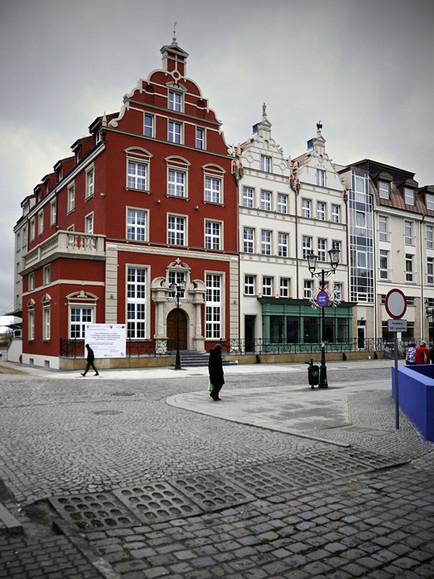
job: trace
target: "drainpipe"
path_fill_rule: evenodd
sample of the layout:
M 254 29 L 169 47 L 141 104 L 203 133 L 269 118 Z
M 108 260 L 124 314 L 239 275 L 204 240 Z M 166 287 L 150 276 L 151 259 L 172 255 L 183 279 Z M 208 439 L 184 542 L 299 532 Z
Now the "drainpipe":
M 290 180 L 290 188 L 294 191 L 295 195 L 295 249 L 296 271 L 296 299 L 299 300 L 299 260 L 298 247 L 299 243 L 298 236 L 298 197 L 300 186 L 298 177 L 295 182 L 295 188 L 294 185 L 294 177 L 291 173 Z

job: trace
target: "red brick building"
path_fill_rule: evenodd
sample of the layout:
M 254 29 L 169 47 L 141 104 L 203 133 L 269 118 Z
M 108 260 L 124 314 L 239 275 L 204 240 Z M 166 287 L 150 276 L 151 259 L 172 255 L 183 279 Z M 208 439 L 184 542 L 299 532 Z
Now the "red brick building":
M 65 347 L 75 343 L 78 355 L 82 353 L 86 323 L 127 324 L 128 352 L 137 353 L 167 352 L 174 349 L 177 325 L 177 300 L 171 284 L 184 281 L 186 289 L 180 292 L 179 333 L 181 349 L 206 351 L 218 341 L 238 338 L 238 304 L 237 204 L 236 183 L 231 171 L 231 160 L 217 119 L 197 85 L 186 76 L 187 54 L 174 42 L 162 48 L 162 69 L 153 72 L 125 97 L 120 113 L 101 116 L 90 125 L 90 136 L 77 140 L 72 146 L 73 156 L 57 161 L 53 173 L 46 176 L 23 203 L 24 214 L 16 226 L 28 242 L 22 262 L 23 306 L 23 362 L 55 368 L 62 366 L 61 359 Z

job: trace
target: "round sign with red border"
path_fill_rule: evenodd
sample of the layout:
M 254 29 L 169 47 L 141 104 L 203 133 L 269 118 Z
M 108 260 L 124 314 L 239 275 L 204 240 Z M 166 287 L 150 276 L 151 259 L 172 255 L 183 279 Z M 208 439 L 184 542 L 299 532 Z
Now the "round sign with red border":
M 406 297 L 402 291 L 398 289 L 391 289 L 386 296 L 385 303 L 386 310 L 390 317 L 397 319 L 402 318 L 406 311 L 407 307 Z
M 327 305 L 328 301 L 328 296 L 327 292 L 323 291 L 320 291 L 317 296 L 316 300 L 318 305 L 321 307 L 325 307 Z

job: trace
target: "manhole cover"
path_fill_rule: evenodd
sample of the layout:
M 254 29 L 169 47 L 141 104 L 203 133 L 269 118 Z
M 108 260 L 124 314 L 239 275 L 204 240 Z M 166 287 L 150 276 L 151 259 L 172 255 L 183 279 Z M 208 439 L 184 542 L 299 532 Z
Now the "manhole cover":
M 122 527 L 127 527 L 139 524 L 139 522 L 133 514 L 125 508 L 125 506 L 114 497 L 107 494 L 96 493 L 94 494 L 54 497 L 49 498 L 51 504 L 63 519 L 79 530 L 85 530 L 106 529 Z
M 100 415 L 111 416 L 122 414 L 122 412 L 121 411 L 111 410 L 104 410 L 100 411 L 94 411 L 95 416 L 96 415 Z
M 189 476 L 183 476 L 171 480 L 171 484 L 206 511 L 222 509 L 231 506 L 244 503 L 255 499 L 255 496 L 241 488 L 227 479 L 215 473 L 199 473 Z
M 149 483 L 141 486 L 113 491 L 116 497 L 126 505 L 141 520 L 146 523 L 160 522 L 170 520 L 176 518 L 181 518 L 201 513 L 200 508 L 167 482 L 161 481 L 162 482 Z

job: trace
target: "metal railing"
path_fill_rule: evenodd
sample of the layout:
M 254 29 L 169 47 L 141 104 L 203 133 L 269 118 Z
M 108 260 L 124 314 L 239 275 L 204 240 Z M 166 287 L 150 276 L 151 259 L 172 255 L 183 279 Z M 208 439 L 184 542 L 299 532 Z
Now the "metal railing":
M 131 339 L 127 339 L 126 346 L 126 357 L 130 358 L 146 356 L 158 356 L 170 354 L 167 348 L 167 340 L 155 339 L 143 341 L 138 341 Z M 80 339 L 68 339 L 60 338 L 60 357 L 69 358 L 75 359 L 84 357 L 84 340 Z

